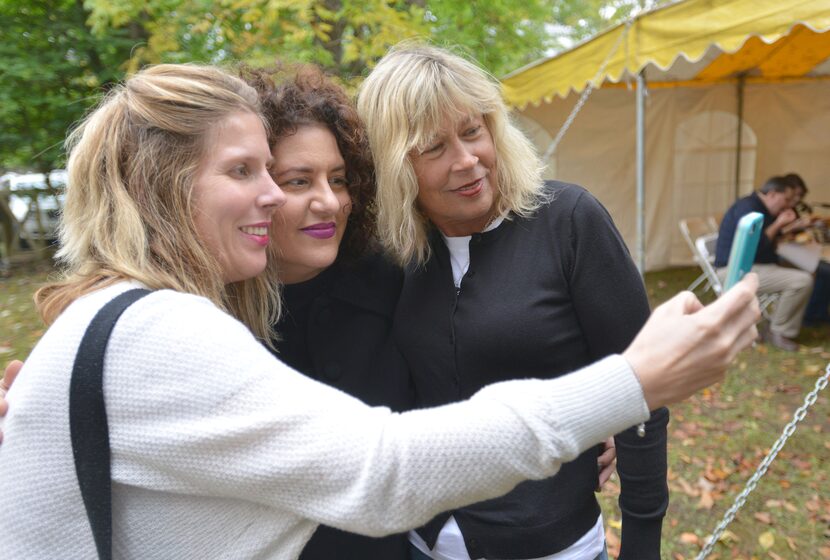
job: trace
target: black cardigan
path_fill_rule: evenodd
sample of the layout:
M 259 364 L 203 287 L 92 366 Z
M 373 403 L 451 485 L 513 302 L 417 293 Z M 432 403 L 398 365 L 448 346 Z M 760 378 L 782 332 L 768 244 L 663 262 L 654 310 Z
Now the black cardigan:
M 413 407 L 413 396 L 408 369 L 392 340 L 391 324 L 402 281 L 402 272 L 378 255 L 373 255 L 353 264 L 336 263 L 311 280 L 298 284 L 285 286 L 283 294 L 284 314 L 277 328 L 281 340 L 277 340 L 278 357 L 290 366 L 304 374 L 352 395 L 373 406 L 387 406 L 399 412 Z M 370 559 L 408 560 L 406 535 L 402 534 L 381 538 L 371 538 L 320 525 L 300 555 L 301 560 Z
M 424 266 L 407 270 L 394 322 L 395 338 L 411 369 L 419 406 L 435 406 L 465 399 L 489 383 L 518 378 L 553 378 L 625 349 L 650 314 L 643 283 L 607 211 L 584 188 L 560 183 L 548 183 L 553 199 L 529 219 L 513 216 L 491 231 L 471 236 L 469 268 L 457 293 L 454 285 L 448 251 L 438 231 L 431 231 L 431 257 Z M 522 483 L 506 496 L 443 514 L 418 531 L 431 548 L 448 516 L 454 514 L 472 558 L 534 558 L 552 554 L 571 545 L 594 525 L 600 510 L 593 492 L 597 484 L 597 449 L 592 449 L 566 465 L 551 479 Z M 618 470 L 622 484 L 620 503 L 623 514 L 622 558 L 637 560 L 660 559 L 661 521 L 668 504 L 666 452 L 667 409 L 653 413 L 644 438 L 637 437 L 635 428 L 617 436 Z

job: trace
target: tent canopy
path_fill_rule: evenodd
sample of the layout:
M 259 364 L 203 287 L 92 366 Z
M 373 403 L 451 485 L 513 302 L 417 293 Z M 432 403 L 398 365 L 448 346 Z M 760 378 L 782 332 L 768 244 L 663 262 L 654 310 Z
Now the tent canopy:
M 830 75 L 830 0 L 685 0 L 641 14 L 632 21 L 609 30 L 561 54 L 518 70 L 503 79 L 505 97 L 516 109 L 516 119 L 546 158 L 546 176 L 585 185 L 607 207 L 639 263 L 645 270 L 689 262 L 691 257 L 677 226 L 680 218 L 721 215 L 737 197 L 748 194 L 768 177 L 789 172 L 799 172 L 810 187 L 809 201 L 830 203 Z M 548 152 L 582 93 L 591 82 L 596 89 L 552 152 Z M 648 89 L 643 119 L 635 119 L 635 82 L 641 75 Z M 640 161 L 636 144 L 640 131 L 645 158 Z
M 530 104 L 535 105 L 582 90 L 595 79 L 604 61 L 612 54 L 594 86 L 616 84 L 629 79 L 644 70 L 650 88 L 683 85 L 703 85 L 733 81 L 740 76 L 748 83 L 778 82 L 805 79 L 826 78 L 830 73 L 830 43 L 820 34 L 830 29 L 830 4 L 825 0 L 685 0 L 641 14 L 630 23 L 618 25 L 554 57 L 535 62 L 508 75 L 502 80 L 505 100 L 520 110 Z

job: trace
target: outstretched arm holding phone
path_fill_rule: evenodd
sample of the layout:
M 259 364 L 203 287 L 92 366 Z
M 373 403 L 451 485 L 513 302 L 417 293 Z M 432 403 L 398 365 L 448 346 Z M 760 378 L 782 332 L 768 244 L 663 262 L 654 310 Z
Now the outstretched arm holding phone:
M 755 296 L 758 285 L 757 275 L 750 273 L 723 297 L 704 307 L 692 292 L 682 292 L 655 309 L 644 327 L 623 354 L 636 374 L 642 386 L 645 399 L 651 410 L 685 399 L 698 390 L 723 379 L 727 367 L 736 354 L 751 344 L 757 336 L 755 324 L 761 316 Z M 5 395 L 23 365 L 18 359 L 7 364 L 4 377 L 0 383 L 0 417 L 9 410 Z

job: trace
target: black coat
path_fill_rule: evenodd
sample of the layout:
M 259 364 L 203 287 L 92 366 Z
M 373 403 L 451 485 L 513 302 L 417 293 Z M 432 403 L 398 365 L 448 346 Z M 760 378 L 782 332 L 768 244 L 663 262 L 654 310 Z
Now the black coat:
M 293 368 L 308 376 L 352 395 L 373 406 L 387 406 L 396 411 L 404 411 L 413 407 L 413 394 L 409 372 L 391 337 L 392 320 L 402 284 L 402 272 L 379 255 L 372 255 L 352 264 L 336 263 L 313 279 L 303 283 L 285 286 L 283 295 L 284 313 L 277 327 L 281 340 L 276 341 L 279 358 Z M 402 534 L 383 538 L 372 538 L 349 533 L 321 525 L 301 553 L 301 560 L 363 559 L 408 560 L 406 535 Z

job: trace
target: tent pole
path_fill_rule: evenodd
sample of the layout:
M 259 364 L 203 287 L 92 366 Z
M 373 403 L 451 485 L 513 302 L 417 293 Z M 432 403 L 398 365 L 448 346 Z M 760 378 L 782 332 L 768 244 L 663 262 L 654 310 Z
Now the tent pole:
M 736 200 L 741 197 L 740 187 L 741 175 L 742 129 L 743 122 L 744 104 L 745 74 L 741 73 L 738 77 L 737 88 L 737 130 L 735 176 L 735 186 L 734 184 L 735 194 L 734 199 Z
M 637 215 L 637 267 L 642 276 L 645 271 L 645 105 L 646 85 L 644 75 L 642 71 L 637 74 L 636 85 L 636 193 Z

